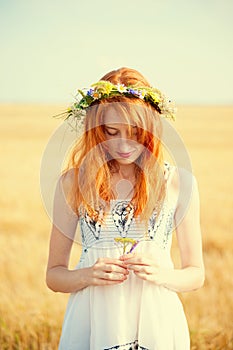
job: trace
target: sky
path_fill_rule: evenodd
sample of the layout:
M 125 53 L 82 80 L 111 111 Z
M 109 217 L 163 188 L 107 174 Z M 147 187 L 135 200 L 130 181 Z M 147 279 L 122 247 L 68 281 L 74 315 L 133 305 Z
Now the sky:
M 160 89 L 173 100 L 181 104 L 233 104 L 233 0 L 116 0 L 88 0 L 0 0 L 0 103 L 70 103 L 78 88 L 89 87 L 91 83 L 98 81 L 105 73 L 123 66 L 139 70 L 152 85 Z

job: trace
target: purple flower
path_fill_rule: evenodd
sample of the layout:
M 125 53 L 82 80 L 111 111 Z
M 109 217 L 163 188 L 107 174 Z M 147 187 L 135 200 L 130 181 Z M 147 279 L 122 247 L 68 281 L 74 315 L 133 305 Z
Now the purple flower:
M 141 94 L 142 93 L 137 90 L 130 88 L 129 89 L 128 87 L 127 92 L 135 96 L 140 97 Z
M 94 90 L 95 89 L 90 88 L 87 92 L 87 96 L 93 96 Z
M 132 253 L 135 248 L 136 248 L 139 243 L 139 241 L 136 241 L 132 246 L 128 253 Z

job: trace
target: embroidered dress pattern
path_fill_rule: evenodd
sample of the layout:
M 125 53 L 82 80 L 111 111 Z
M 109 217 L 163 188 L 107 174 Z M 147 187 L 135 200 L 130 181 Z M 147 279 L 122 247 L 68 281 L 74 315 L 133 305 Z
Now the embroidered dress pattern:
M 90 218 L 90 217 L 86 212 L 85 216 L 85 220 L 91 231 L 96 239 L 99 239 L 100 232 L 101 228 L 101 224 L 94 220 L 95 219 Z
M 82 228 L 82 221 L 83 221 L 85 221 L 86 224 L 92 233 L 95 239 L 98 240 L 99 240 L 99 238 L 101 230 L 101 224 L 104 214 L 104 210 L 101 206 L 98 211 L 95 219 L 90 217 L 86 211 L 84 209 L 80 210 L 79 215 L 80 213 L 80 217 L 82 217 L 82 220 L 81 222 L 80 223 Z M 82 240 L 83 244 L 85 242 L 86 238 L 83 232 L 83 230 L 81 230 Z
M 150 239 L 153 239 L 156 232 L 158 228 L 159 227 L 164 215 L 164 210 L 165 209 L 161 208 L 158 216 L 158 209 L 155 209 L 153 213 L 152 214 L 151 218 L 149 219 L 148 228 L 148 232 Z
M 123 345 L 112 346 L 114 347 L 103 349 L 106 350 L 116 350 L 114 349 L 123 350 L 150 350 L 146 348 L 139 345 L 137 339 L 136 341 L 132 343 L 128 343 Z
M 134 211 L 134 206 L 128 201 L 121 201 L 115 205 L 112 210 L 112 216 L 115 224 L 119 232 L 122 237 L 126 237 L 127 234 L 130 227 L 130 225 L 133 219 Z

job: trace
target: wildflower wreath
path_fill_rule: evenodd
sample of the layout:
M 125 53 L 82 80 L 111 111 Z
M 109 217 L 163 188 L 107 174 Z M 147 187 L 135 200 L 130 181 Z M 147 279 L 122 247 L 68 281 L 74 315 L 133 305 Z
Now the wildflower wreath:
M 176 108 L 168 98 L 159 90 L 155 88 L 151 87 L 142 87 L 126 86 L 123 84 L 119 84 L 115 85 L 108 81 L 102 81 L 92 84 L 90 88 L 88 89 L 79 90 L 75 98 L 76 102 L 71 105 L 62 115 L 65 115 L 66 119 L 73 117 L 78 119 L 82 123 L 85 115 L 85 110 L 92 105 L 93 102 L 101 100 L 118 96 L 124 96 L 130 98 L 138 98 L 147 102 L 154 107 L 156 111 L 164 117 L 169 118 L 175 120 Z

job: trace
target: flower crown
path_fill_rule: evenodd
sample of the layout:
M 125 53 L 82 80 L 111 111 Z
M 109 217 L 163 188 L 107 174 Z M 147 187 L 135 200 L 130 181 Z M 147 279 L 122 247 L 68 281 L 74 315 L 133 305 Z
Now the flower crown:
M 76 102 L 71 105 L 65 113 L 61 113 L 66 115 L 66 119 L 72 117 L 76 118 L 83 123 L 84 115 L 85 117 L 84 111 L 89 107 L 96 101 L 104 100 L 105 99 L 120 96 L 124 96 L 130 98 L 138 98 L 144 101 L 149 103 L 158 113 L 167 118 L 175 119 L 176 108 L 174 106 L 165 96 L 161 91 L 155 88 L 151 87 L 142 87 L 126 86 L 123 84 L 119 84 L 115 85 L 108 81 L 101 80 L 96 83 L 92 84 L 89 89 L 78 90 L 76 97 L 75 95 Z

